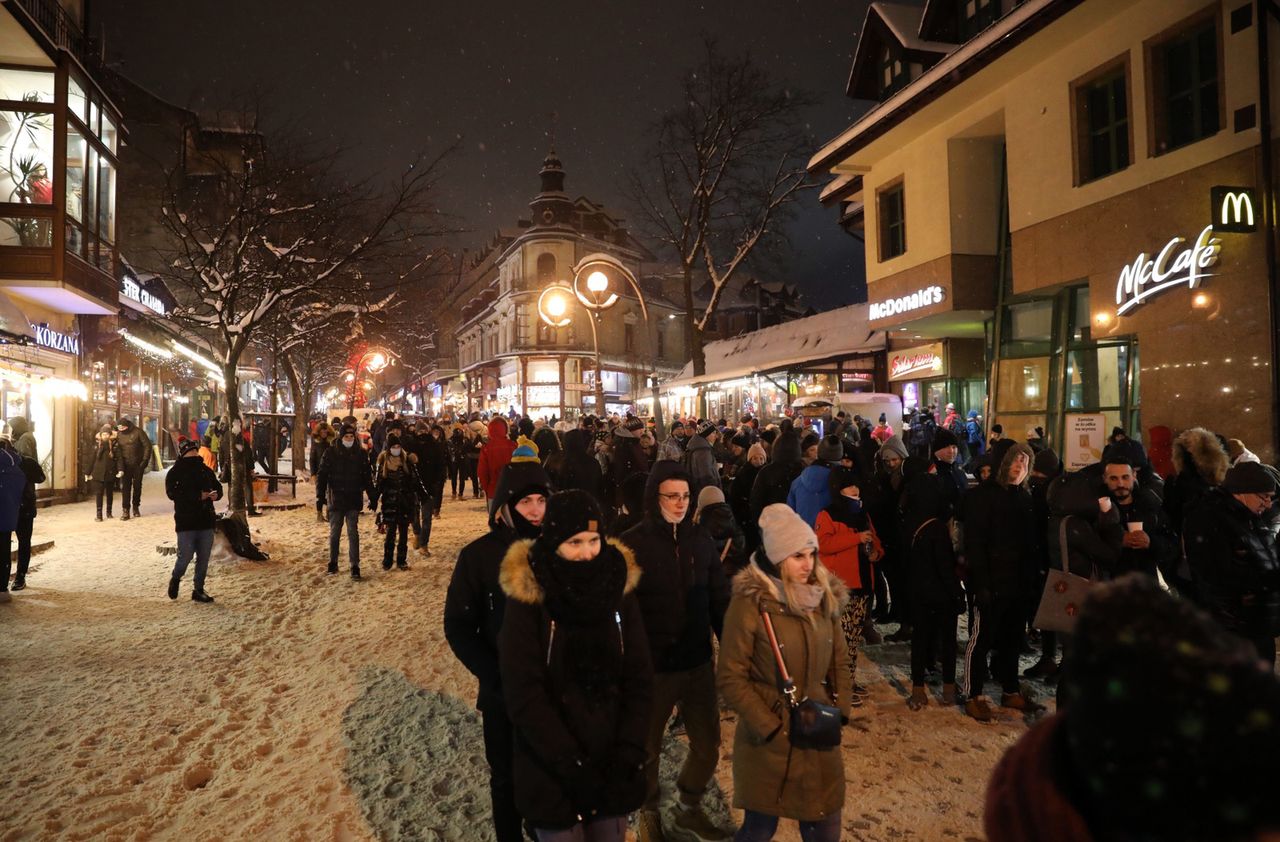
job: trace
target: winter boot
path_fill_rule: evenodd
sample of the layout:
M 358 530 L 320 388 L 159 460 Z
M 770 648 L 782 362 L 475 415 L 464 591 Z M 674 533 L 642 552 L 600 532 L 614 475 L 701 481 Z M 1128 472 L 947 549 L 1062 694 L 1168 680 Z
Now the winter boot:
M 912 628 L 910 624 L 905 622 L 900 625 L 898 630 L 894 633 L 884 639 L 889 642 L 910 642 L 912 637 Z
M 991 722 L 994 718 L 994 712 L 990 698 L 985 695 L 978 695 L 968 700 L 965 705 L 965 712 L 977 721 L 982 722 Z
M 96 516 L 95 519 L 96 522 L 103 522 L 103 517 L 100 511 Z
M 1023 676 L 1029 678 L 1043 678 L 1047 679 L 1052 676 L 1056 676 L 1059 670 L 1059 666 L 1050 658 L 1042 658 L 1037 663 L 1023 672 Z
M 878 645 L 884 643 L 884 638 L 877 628 L 872 620 L 868 618 L 863 627 L 863 631 L 864 643 L 868 645 Z
M 24 578 L 15 578 L 15 579 L 11 587 L 11 591 L 20 591 L 25 589 L 26 587 Z
M 389 558 L 384 558 L 382 565 L 383 571 L 389 571 L 392 566 L 392 560 Z
M 1021 691 L 1014 693 L 1003 693 L 1001 701 L 1001 706 L 1031 714 L 1044 710 L 1044 706 L 1035 701 L 1031 694 Z
M 130 520 L 130 515 L 129 510 L 126 506 L 122 512 L 121 520 L 126 521 Z
M 907 701 L 908 708 L 913 711 L 919 711 L 928 705 L 928 696 L 923 686 L 913 686 L 911 694 Z
M 351 570 L 351 579 L 354 581 L 362 581 L 362 576 L 359 568 L 354 566 Z
M 132 517 L 136 518 L 142 517 L 138 506 L 134 506 L 132 510 Z
M 733 836 L 715 825 L 706 814 L 700 804 L 687 805 L 682 798 L 675 812 L 674 826 L 686 834 L 690 834 L 702 840 L 728 840 Z
M 655 810 L 642 810 L 639 814 L 639 819 L 637 825 L 639 842 L 666 842 L 666 837 L 662 829 L 660 813 Z
M 410 569 L 410 565 L 408 564 L 406 560 L 402 560 L 397 563 L 397 569 L 402 571 L 406 571 Z
M 955 683 L 944 683 L 942 689 L 942 703 L 946 705 L 955 705 L 959 702 Z
M 167 595 L 172 600 L 176 600 L 179 593 L 180 579 L 172 576 L 168 584 Z
M 202 603 L 214 603 L 214 598 L 202 590 L 193 592 L 191 600 Z
M 338 572 L 338 566 L 336 562 L 331 562 L 327 567 L 326 571 L 328 575 L 336 575 Z

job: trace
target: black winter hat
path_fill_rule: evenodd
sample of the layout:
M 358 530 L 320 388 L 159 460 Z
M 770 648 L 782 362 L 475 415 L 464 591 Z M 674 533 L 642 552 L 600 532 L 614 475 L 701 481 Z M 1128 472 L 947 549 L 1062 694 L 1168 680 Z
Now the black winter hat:
M 710 435 L 718 432 L 716 426 L 709 422 L 703 422 L 697 429 L 697 434 L 705 438 L 709 437 Z
M 938 427 L 935 430 L 931 443 L 931 452 L 934 453 L 941 449 L 952 446 L 959 446 L 958 440 L 952 432 L 944 427 Z
M 804 434 L 800 442 L 801 455 L 810 448 L 819 444 L 820 443 L 820 439 L 816 433 L 811 431 Z
M 580 532 L 593 531 L 603 534 L 604 528 L 603 519 L 598 503 L 590 494 L 580 489 L 572 489 L 554 494 L 548 499 L 540 536 L 537 541 L 546 549 L 552 552 L 562 543 Z
M 348 435 L 357 435 L 357 431 L 355 426 L 351 424 L 343 424 L 340 431 L 340 437 L 344 437 Z
M 902 475 L 905 481 L 929 472 L 931 463 L 924 458 L 912 456 L 904 460 L 902 467 Z
M 1062 677 L 1059 712 L 1065 729 L 1063 772 L 1072 778 L 1089 815 L 1103 816 L 1116 838 L 1176 840 L 1253 838 L 1252 831 L 1280 823 L 1280 800 L 1275 798 L 1274 783 L 1280 776 L 1280 687 L 1270 664 L 1260 661 L 1252 645 L 1228 633 L 1188 601 L 1167 595 L 1151 576 L 1132 574 L 1093 589 L 1082 607 L 1076 629 L 1074 654 Z
M 731 442 L 732 444 L 741 448 L 746 449 L 750 447 L 752 443 L 750 435 L 744 432 L 736 434 L 732 437 Z
M 387 436 L 386 443 L 386 447 L 389 448 L 393 446 L 401 446 L 401 440 L 400 436 L 394 433 L 392 433 Z
M 852 469 L 841 466 L 832 467 L 828 476 L 828 487 L 834 496 L 838 496 L 845 487 L 855 486 L 861 488 L 862 483 L 857 472 Z
M 184 438 L 180 439 L 178 447 L 179 455 L 184 457 L 194 451 L 198 451 L 200 447 L 200 442 L 193 439 Z
M 535 429 L 534 421 L 527 417 L 522 417 L 518 422 L 517 427 L 519 434 L 529 437 L 533 436 Z
M 1275 481 L 1270 472 L 1259 463 L 1251 462 L 1241 462 L 1228 470 L 1222 485 L 1223 489 L 1229 493 L 1236 494 L 1247 494 L 1252 493 L 1259 494 L 1276 493 Z
M 844 454 L 843 442 L 837 437 L 833 435 L 828 435 L 823 438 L 819 444 L 817 455 L 817 460 L 821 462 L 830 463 L 840 462 Z

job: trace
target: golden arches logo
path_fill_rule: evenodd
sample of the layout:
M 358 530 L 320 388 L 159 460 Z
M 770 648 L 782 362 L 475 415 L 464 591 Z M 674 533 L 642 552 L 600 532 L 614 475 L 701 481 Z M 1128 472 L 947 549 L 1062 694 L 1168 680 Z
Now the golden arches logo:
M 1255 226 L 1253 203 L 1249 193 L 1231 191 L 1226 193 L 1222 200 L 1220 212 L 1220 225 L 1242 224 L 1250 226 Z

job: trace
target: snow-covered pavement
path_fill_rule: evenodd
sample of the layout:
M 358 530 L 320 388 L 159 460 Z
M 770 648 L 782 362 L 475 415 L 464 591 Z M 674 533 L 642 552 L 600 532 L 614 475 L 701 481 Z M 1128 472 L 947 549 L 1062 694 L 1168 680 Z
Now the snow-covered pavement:
M 313 508 L 275 512 L 250 522 L 271 561 L 213 565 L 207 586 L 215 605 L 192 603 L 189 572 L 178 602 L 169 602 L 164 592 L 172 562 L 155 548 L 172 537 L 173 521 L 159 473 L 148 476 L 141 520 L 94 523 L 92 502 L 41 510 L 35 530 L 57 546 L 34 559 L 26 590 L 0 609 L 0 716 L 6 727 L 0 745 L 0 839 L 488 840 L 487 784 L 472 681 L 444 643 L 440 615 L 456 551 L 484 527 L 484 501 L 446 502 L 432 540 L 432 558 L 411 553 L 412 571 L 381 571 L 381 542 L 370 516 L 361 517 L 364 582 L 326 576 L 327 526 L 316 523 Z M 907 645 L 895 644 L 866 649 L 860 678 L 874 693 L 846 734 L 846 840 L 979 838 L 982 795 L 990 768 L 1026 726 L 1019 717 L 984 726 L 936 705 L 914 715 L 905 708 Z M 730 794 L 733 717 L 726 713 L 719 783 Z M 298 499 L 311 499 L 311 485 L 299 485 Z M 792 824 L 778 838 L 798 839 Z

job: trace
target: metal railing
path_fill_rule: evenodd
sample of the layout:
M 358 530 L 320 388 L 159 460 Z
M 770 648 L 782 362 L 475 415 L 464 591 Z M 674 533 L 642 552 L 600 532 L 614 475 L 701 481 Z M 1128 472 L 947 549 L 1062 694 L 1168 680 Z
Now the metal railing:
M 10 0 L 9 7 L 21 9 L 32 22 L 42 29 L 56 46 L 67 51 L 84 66 L 88 67 L 93 56 L 88 40 L 83 32 L 57 0 Z

